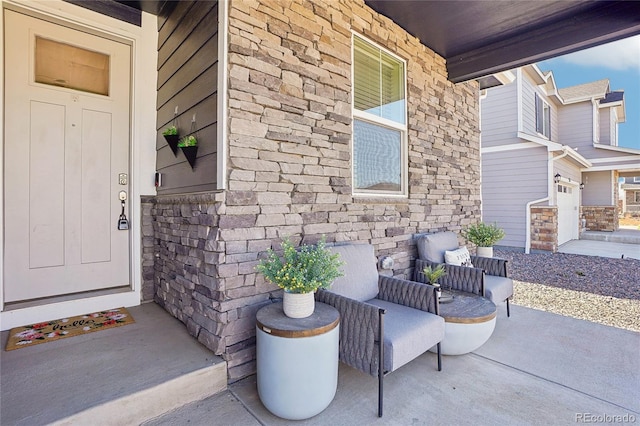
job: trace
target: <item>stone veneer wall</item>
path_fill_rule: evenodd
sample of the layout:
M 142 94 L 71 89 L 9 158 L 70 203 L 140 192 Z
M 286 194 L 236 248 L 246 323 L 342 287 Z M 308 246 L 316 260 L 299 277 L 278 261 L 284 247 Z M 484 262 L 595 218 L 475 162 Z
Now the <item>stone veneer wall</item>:
M 638 215 L 640 212 L 640 203 L 637 203 L 635 196 L 636 192 L 640 192 L 640 189 L 635 190 L 625 189 L 626 205 L 626 213 L 629 213 L 631 215 Z
M 155 203 L 155 197 L 151 196 L 141 196 L 141 224 L 142 228 L 141 235 L 141 254 L 142 258 L 141 262 L 142 282 L 141 301 L 145 302 L 154 300 L 155 289 L 154 282 L 155 273 L 154 269 L 156 253 L 155 246 L 154 215 L 151 213 Z
M 454 85 L 447 80 L 445 61 L 388 19 L 373 12 L 362 0 L 324 1 L 264 1 L 232 0 L 229 4 L 229 79 L 228 190 L 217 193 L 157 198 L 154 210 L 157 255 L 155 267 L 156 301 L 186 324 L 192 335 L 227 361 L 231 382 L 255 372 L 255 311 L 281 293 L 254 270 L 268 247 L 278 247 L 283 236 L 291 236 L 293 241 L 314 243 L 324 234 L 329 242 L 355 241 L 373 244 L 378 256 L 389 255 L 395 259 L 394 276 L 410 277 L 416 253 L 413 237 L 416 233 L 449 229 L 457 232 L 480 217 L 480 174 L 478 85 L 474 82 Z M 405 198 L 377 197 L 354 197 L 351 192 L 351 34 L 352 29 L 407 60 L 409 195 Z
M 531 206 L 531 249 L 549 251 L 553 253 L 557 252 L 558 248 L 558 219 L 557 206 Z
M 615 231 L 619 229 L 619 223 L 618 208 L 615 206 L 581 206 L 581 215 L 586 221 L 586 229 L 590 231 Z

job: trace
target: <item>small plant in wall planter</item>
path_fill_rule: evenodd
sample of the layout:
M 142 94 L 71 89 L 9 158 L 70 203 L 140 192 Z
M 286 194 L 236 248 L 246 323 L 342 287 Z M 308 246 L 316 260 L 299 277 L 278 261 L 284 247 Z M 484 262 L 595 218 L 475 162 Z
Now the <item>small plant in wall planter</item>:
M 171 125 L 163 131 L 163 135 L 165 139 L 175 155 L 177 155 L 177 151 L 179 140 L 178 130 L 175 125 Z
M 190 135 L 182 138 L 179 142 L 178 146 L 182 148 L 187 147 L 194 147 L 198 145 L 196 137 L 192 135 Z
M 163 135 L 166 136 L 176 136 L 178 135 L 178 131 L 176 126 L 175 125 L 171 125 L 163 131 Z
M 198 142 L 196 137 L 192 135 L 188 135 L 179 140 L 178 146 L 183 152 L 187 160 L 193 169 L 194 165 L 195 167 L 195 162 L 197 155 Z

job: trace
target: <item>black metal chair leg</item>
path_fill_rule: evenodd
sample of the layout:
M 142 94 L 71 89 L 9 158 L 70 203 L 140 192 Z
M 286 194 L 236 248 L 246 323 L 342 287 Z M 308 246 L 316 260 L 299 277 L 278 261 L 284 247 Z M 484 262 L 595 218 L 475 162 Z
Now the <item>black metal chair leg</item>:
M 438 371 L 441 371 L 442 369 L 441 356 L 441 342 L 437 343 L 437 357 L 438 367 Z
M 378 406 L 378 417 L 383 417 L 383 393 L 384 371 L 384 318 L 385 310 L 381 309 L 377 312 L 379 312 L 379 356 L 378 365 L 379 363 L 378 372 L 379 385 Z
M 507 311 L 507 316 L 510 317 L 510 307 L 509 300 L 507 297 L 506 301 Z

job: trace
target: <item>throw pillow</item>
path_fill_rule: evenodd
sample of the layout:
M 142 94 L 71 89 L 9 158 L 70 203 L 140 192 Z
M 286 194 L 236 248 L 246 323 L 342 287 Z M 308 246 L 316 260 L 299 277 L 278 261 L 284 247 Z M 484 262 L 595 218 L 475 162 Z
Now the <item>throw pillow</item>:
M 448 264 L 460 266 L 473 267 L 471 261 L 469 252 L 465 245 L 457 250 L 449 251 L 445 251 L 445 263 Z

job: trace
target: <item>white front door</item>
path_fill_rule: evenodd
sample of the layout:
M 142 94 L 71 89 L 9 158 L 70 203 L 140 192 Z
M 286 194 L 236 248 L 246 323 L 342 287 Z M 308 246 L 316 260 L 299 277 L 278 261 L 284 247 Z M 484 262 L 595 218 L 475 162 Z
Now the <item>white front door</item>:
M 561 183 L 557 185 L 558 231 L 558 246 L 571 240 L 578 239 L 579 235 L 579 195 L 577 187 Z
M 5 9 L 5 82 L 4 193 L 5 201 L 4 302 L 13 302 L 130 285 L 130 262 L 129 231 L 116 229 L 121 209 L 120 192 L 124 190 L 129 197 L 129 129 L 131 49 L 129 45 Z M 128 217 L 129 198 L 124 210 Z

